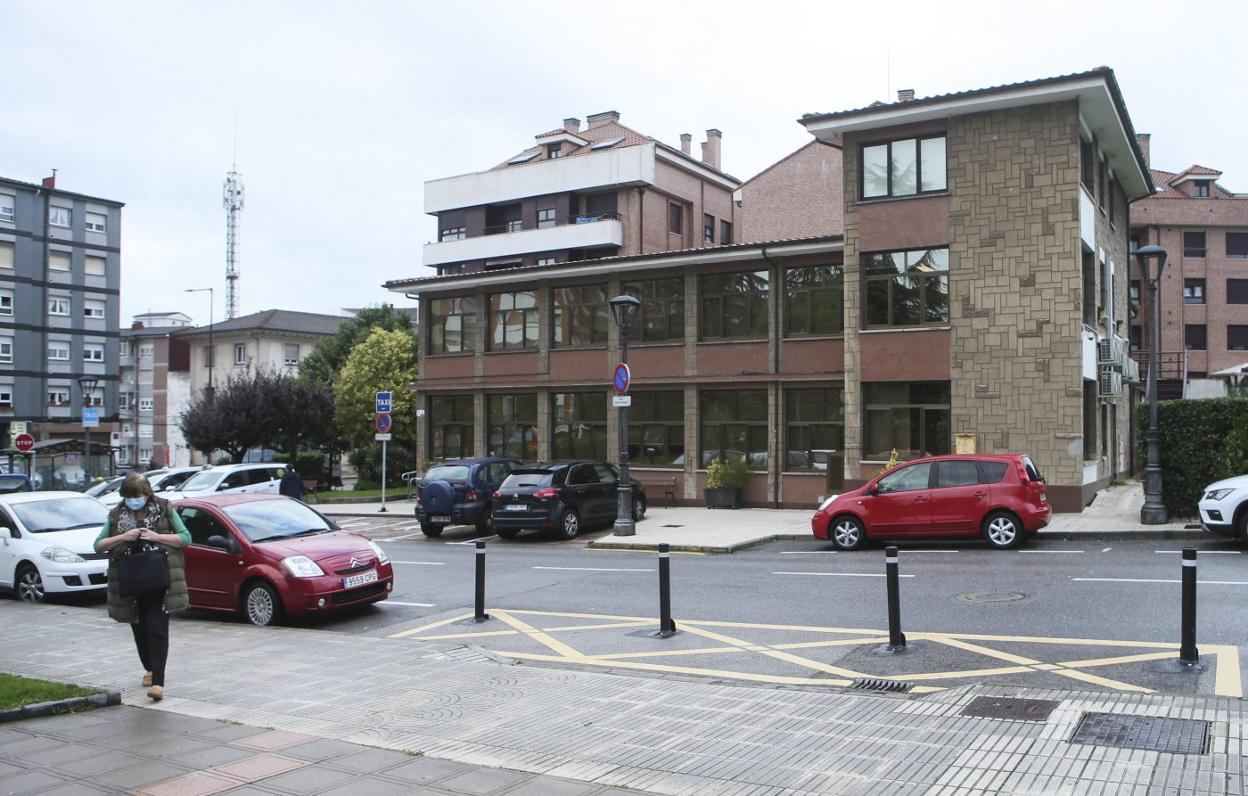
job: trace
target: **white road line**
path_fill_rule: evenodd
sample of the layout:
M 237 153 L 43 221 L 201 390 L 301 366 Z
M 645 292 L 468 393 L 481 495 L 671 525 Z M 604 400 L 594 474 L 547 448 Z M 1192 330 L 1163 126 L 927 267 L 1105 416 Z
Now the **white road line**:
M 825 576 L 848 577 L 867 577 L 882 578 L 887 576 L 883 573 L 849 573 L 827 572 L 807 572 L 785 571 L 771 572 L 771 574 L 785 576 Z M 910 574 L 901 574 L 897 577 L 904 578 L 912 578 L 916 576 Z
M 347 523 L 338 523 L 340 528 L 347 528 L 358 527 L 371 524 L 369 520 L 360 521 Z
M 1197 555 L 1240 555 L 1242 551 L 1222 550 L 1199 550 Z M 1155 554 L 1181 554 L 1182 551 L 1178 550 L 1155 550 Z
M 1040 554 L 1082 554 L 1086 551 L 1080 550 L 1069 550 L 1065 549 L 1049 550 L 1022 549 L 1015 552 L 1021 553 Z
M 1178 584 L 1182 581 L 1178 579 L 1144 579 L 1122 578 L 1088 578 L 1072 577 L 1071 580 L 1078 582 L 1107 582 L 1130 583 L 1173 584 Z M 1231 581 L 1197 580 L 1198 585 L 1227 585 L 1248 586 L 1248 581 Z
M 486 541 L 497 538 L 496 536 L 489 536 L 465 541 L 445 542 L 443 543 L 448 545 L 475 546 L 476 541 Z
M 837 551 L 781 551 L 779 555 L 833 555 L 837 554 Z
M 903 549 L 898 552 L 901 554 L 913 553 L 926 554 L 937 554 L 958 553 L 962 550 L 954 549 L 941 549 L 919 550 L 913 550 Z
M 583 571 L 600 572 L 654 572 L 654 569 L 629 568 L 605 568 L 571 567 L 540 566 L 533 566 L 532 569 L 537 570 Z
M 443 566 L 445 565 L 445 562 L 419 561 L 405 561 L 391 560 L 390 564 L 407 565 Z
M 1113 549 L 1111 548 L 1113 547 L 1106 547 L 1101 550 L 1101 553 L 1106 553 Z
M 436 607 L 436 604 L 432 604 L 413 602 L 404 602 L 392 600 L 386 600 L 376 604 L 381 605 L 393 605 L 409 607 Z

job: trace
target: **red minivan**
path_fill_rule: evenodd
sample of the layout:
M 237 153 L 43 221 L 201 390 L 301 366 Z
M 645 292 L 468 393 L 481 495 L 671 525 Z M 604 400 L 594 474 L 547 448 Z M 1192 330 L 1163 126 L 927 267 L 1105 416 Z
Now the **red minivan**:
M 863 546 L 868 539 L 900 539 L 910 537 L 983 537 L 991 548 L 1010 549 L 1048 524 L 1052 513 L 1044 480 L 1030 458 L 1023 455 L 972 454 L 928 457 L 910 461 L 872 479 L 862 487 L 827 499 L 811 518 L 815 539 L 831 540 L 838 549 L 851 550 Z
M 386 599 L 393 588 L 393 571 L 387 554 L 375 543 L 356 534 L 340 530 L 334 523 L 300 501 L 281 495 L 240 493 L 211 495 L 177 501 L 175 507 L 191 535 L 192 544 L 185 549 L 186 579 L 192 608 L 243 613 L 255 625 L 273 625 L 284 615 L 318 613 L 370 604 Z

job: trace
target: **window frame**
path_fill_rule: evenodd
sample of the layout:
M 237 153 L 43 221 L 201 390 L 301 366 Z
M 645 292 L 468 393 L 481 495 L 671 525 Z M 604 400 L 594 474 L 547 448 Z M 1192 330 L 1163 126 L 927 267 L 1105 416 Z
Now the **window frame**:
M 0 364 L 13 364 L 15 355 L 14 348 L 15 342 L 14 337 L 6 335 L 0 337 Z
M 733 230 L 733 224 L 729 221 L 721 219 L 720 222 L 720 245 L 730 245 L 734 242 L 732 236 Z
M 770 269 L 703 273 L 698 275 L 699 315 L 699 342 L 724 340 L 755 340 L 767 338 L 770 321 Z M 745 330 L 739 334 L 728 334 L 727 329 L 728 308 L 732 297 L 745 297 L 743 326 Z M 767 288 L 760 292 L 733 291 L 725 288 L 740 282 L 735 279 L 745 275 L 754 280 L 762 279 Z M 712 291 L 707 288 L 707 281 L 728 277 L 724 288 Z M 713 321 L 707 306 L 713 302 L 717 305 L 717 320 Z M 756 329 L 760 317 L 762 329 Z M 711 329 L 708 324 L 716 327 Z
M 63 228 L 72 228 L 73 210 L 74 209 L 56 205 L 48 205 L 48 225 Z M 64 223 L 53 219 L 59 218 L 64 215 Z
M 784 461 L 781 472 L 827 472 L 832 466 L 834 457 L 843 465 L 845 437 L 844 386 L 811 386 L 807 387 L 787 387 L 783 390 L 784 412 Z M 816 448 L 809 444 L 813 439 L 815 429 L 833 429 L 833 435 L 839 428 L 840 448 Z M 798 400 L 802 395 L 823 394 L 817 405 L 826 412 L 817 418 L 804 417 L 798 410 L 800 404 Z M 818 467 L 815 451 L 841 454 L 835 457 L 829 456 L 823 468 Z M 793 464 L 794 453 L 805 453 L 806 465 Z M 827 414 L 826 409 L 835 409 L 833 413 Z
M 283 361 L 285 366 L 290 367 L 298 366 L 300 359 L 300 346 L 296 343 L 283 343 Z M 294 348 L 294 358 L 291 357 L 291 349 Z
M 1208 328 L 1206 324 L 1184 324 L 1184 349 L 1187 351 L 1208 351 Z
M 49 340 L 47 344 L 47 357 L 49 362 L 69 362 L 72 358 L 72 345 L 70 341 Z M 59 355 L 54 356 L 54 352 Z M 64 355 L 60 356 L 62 351 Z
M 1212 180 L 1193 180 L 1193 198 L 1210 198 L 1212 194 Z
M 646 390 L 632 393 L 632 403 L 629 413 L 629 458 L 632 466 L 678 470 L 683 469 L 683 458 L 686 454 L 684 435 L 686 415 L 683 390 Z M 679 420 L 668 417 L 665 412 L 661 418 L 659 409 L 666 408 L 673 404 L 679 409 Z
M 557 217 L 556 208 L 551 207 L 547 208 L 539 208 L 536 212 L 536 229 L 554 228 L 557 223 Z
M 439 242 L 453 241 L 466 239 L 466 226 L 461 226 L 457 227 L 450 227 L 440 230 L 439 235 Z
M 684 209 L 682 205 L 678 203 L 669 201 L 668 206 L 668 234 L 683 235 L 683 223 Z
M 1226 326 L 1227 344 L 1227 351 L 1243 351 L 1248 350 L 1248 324 L 1229 324 Z M 1233 336 L 1238 336 L 1241 338 L 1238 343 L 1233 342 Z
M 607 427 L 609 410 L 606 392 L 581 391 L 577 392 L 563 392 L 551 391 L 550 396 L 550 447 L 552 460 L 580 459 L 605 460 L 608 456 Z M 601 419 L 594 415 L 594 403 L 601 409 Z M 562 427 L 566 436 L 561 440 L 559 435 Z
M 621 293 L 638 298 L 641 302 L 640 310 L 633 315 L 628 329 L 630 345 L 683 343 L 686 337 L 685 298 L 685 280 L 683 276 L 659 277 L 625 282 L 621 285 Z M 661 285 L 675 286 L 673 294 L 660 295 Z M 660 326 L 664 329 L 661 336 L 648 335 L 649 330 Z
M 487 352 L 501 352 L 531 350 L 537 349 L 540 335 L 540 321 L 537 305 L 537 290 L 526 291 L 504 291 L 487 294 L 488 313 L 487 322 Z M 519 343 L 510 343 L 507 339 L 508 330 L 512 325 L 507 316 L 518 313 L 520 320 L 518 326 L 521 338 Z M 516 297 L 528 295 L 532 305 L 521 307 L 516 306 Z M 510 297 L 512 306 L 504 309 L 501 305 L 503 297 Z
M 1225 256 L 1229 259 L 1248 259 L 1248 231 L 1227 231 L 1225 234 Z M 1235 236 L 1237 253 L 1232 253 L 1232 236 Z
M 798 339 L 806 337 L 819 337 L 844 335 L 844 266 L 837 264 L 787 267 L 783 269 L 783 291 L 782 306 L 784 322 L 783 335 L 784 339 Z M 816 296 L 827 293 L 835 314 L 830 331 L 815 330 L 816 308 Z M 826 284 L 798 285 L 795 278 L 799 272 L 812 272 L 826 269 L 831 282 Z M 794 310 L 799 303 L 804 303 L 805 330 L 794 330 L 793 321 L 797 314 Z
M 528 393 L 487 394 L 485 410 L 486 441 L 487 455 L 496 458 L 508 458 L 524 461 L 537 461 L 538 441 L 541 435 L 540 418 L 537 406 L 537 392 Z M 518 404 L 521 399 L 527 404 L 531 401 L 532 420 L 519 416 Z M 489 449 L 496 427 L 499 431 L 502 443 L 499 449 Z M 505 412 L 508 398 L 512 399 L 512 412 L 509 417 Z M 513 435 L 518 437 L 519 447 L 512 448 L 509 441 Z M 503 413 L 499 415 L 496 423 L 495 407 L 503 407 Z
M 83 343 L 83 362 L 103 363 L 105 358 L 105 346 L 101 343 Z M 91 354 L 98 354 L 98 356 L 91 356 Z
M 0 410 L 11 411 L 13 407 L 12 389 L 0 389 Z
M 703 243 L 708 244 L 715 244 L 715 218 L 713 215 L 704 213 L 703 234 Z
M 948 247 L 938 246 L 924 249 L 918 248 L 904 250 L 863 253 L 860 258 L 861 307 L 860 322 L 862 329 L 880 329 L 948 326 L 951 322 L 950 294 L 951 296 L 949 253 Z M 918 322 L 897 322 L 894 317 L 897 302 L 895 291 L 898 278 L 907 278 L 919 281 Z M 886 323 L 871 322 L 871 307 L 869 301 L 872 283 L 888 282 L 887 299 L 888 319 Z M 942 277 L 945 281 L 945 300 L 944 317 L 937 320 L 928 320 L 928 282 Z M 917 263 L 936 252 L 944 252 L 944 267 L 930 270 L 926 273 L 917 273 L 911 270 L 910 255 L 923 252 Z M 897 255 L 904 255 L 904 270 L 898 272 L 894 265 L 890 272 L 869 273 L 873 258 L 892 258 Z
M 137 401 L 137 412 L 154 412 L 154 398 L 148 397 L 140 397 Z
M 84 318 L 88 319 L 103 320 L 106 318 L 107 308 L 106 302 L 96 299 L 84 299 L 83 304 L 83 310 Z M 92 311 L 98 309 L 98 313 Z
M 870 462 L 885 461 L 892 449 L 903 450 L 895 444 L 890 444 L 887 451 L 872 451 L 870 421 L 872 412 L 906 410 L 919 412 L 919 448 L 906 448 L 907 451 L 917 450 L 923 455 L 942 455 L 952 452 L 952 382 L 940 381 L 905 383 L 909 390 L 906 402 L 872 400 L 868 393 L 874 387 L 894 386 L 895 382 L 865 382 L 861 383 L 862 406 L 861 413 L 862 453 L 863 461 Z M 945 440 L 943 449 L 931 448 L 927 439 L 927 413 L 941 411 L 945 413 L 950 438 Z M 943 387 L 948 397 L 945 403 L 915 400 L 915 388 L 929 388 L 934 386 Z M 883 453 L 884 459 L 871 457 Z M 889 443 L 896 443 L 895 437 Z
M 937 134 L 920 135 L 861 143 L 858 148 L 858 177 L 859 181 L 858 198 L 862 201 L 877 201 L 927 195 L 934 195 L 948 192 L 948 131 Z M 894 193 L 893 178 L 893 145 L 898 143 L 914 141 L 915 161 L 915 192 L 900 194 Z M 933 140 L 944 140 L 944 177 L 941 187 L 923 190 L 923 142 Z M 886 192 L 882 194 L 866 195 L 866 150 L 881 146 L 885 147 Z
M 233 364 L 236 366 L 242 366 L 246 364 L 247 360 L 245 343 L 234 343 L 234 360 Z
M 107 233 L 107 214 L 90 211 L 84 211 L 84 228 L 86 232 Z M 100 219 L 100 223 L 93 222 L 93 217 Z
M 1241 305 L 1248 304 L 1248 278 L 1227 278 L 1225 287 L 1226 291 L 1226 303 L 1230 305 Z
M 47 405 L 54 407 L 69 406 L 71 401 L 70 396 L 70 392 L 68 387 L 49 387 L 46 392 Z
M 1202 305 L 1206 304 L 1206 286 L 1207 280 L 1204 278 L 1185 278 L 1183 286 L 1183 301 L 1185 305 Z
M 11 317 L 15 315 L 15 299 L 16 297 L 15 290 L 11 288 L 0 289 L 0 316 Z
M 16 211 L 15 208 L 15 195 L 6 193 L 0 193 L 0 222 L 7 222 L 11 223 L 15 222 Z
M 745 449 L 737 452 L 742 454 L 750 471 L 764 472 L 768 469 L 771 452 L 770 429 L 767 393 L 766 389 L 728 390 L 700 390 L 698 396 L 698 452 L 700 458 L 697 469 L 706 470 L 712 460 L 734 449 L 728 446 L 734 443 L 728 437 L 739 429 L 745 436 L 739 440 Z M 733 405 L 730 417 L 708 419 L 708 401 L 721 400 L 721 395 Z M 746 398 L 757 402 L 761 396 L 762 419 L 743 419 L 741 405 Z M 751 453 L 758 453 L 753 448 L 761 443 L 762 462 L 751 461 Z M 711 436 L 718 437 L 717 444 L 711 444 Z
M 446 461 L 473 457 L 475 450 L 475 400 L 471 393 L 465 394 L 435 395 L 429 396 L 429 429 L 428 450 L 430 459 L 436 461 Z M 457 440 L 457 444 L 453 446 L 448 444 L 448 437 Z M 449 417 L 444 416 L 444 409 L 449 409 Z M 453 447 L 454 454 L 449 453 Z
M 550 291 L 551 322 L 550 341 L 551 349 L 578 349 L 607 347 L 611 321 L 608 283 L 594 283 L 553 287 Z M 566 333 L 567 339 L 562 339 Z
M 70 317 L 72 312 L 72 298 L 68 296 L 48 296 L 47 303 L 47 313 L 50 316 L 65 317 Z
M 428 335 L 428 350 L 430 354 L 448 354 L 459 355 L 475 353 L 478 311 L 476 295 L 435 297 L 428 301 L 429 322 Z M 458 317 L 458 346 L 453 349 L 448 346 L 447 328 L 449 320 Z
M 1183 258 L 1202 259 L 1207 258 L 1208 246 L 1207 231 L 1185 230 L 1183 233 Z M 1199 236 L 1200 245 L 1189 245 L 1189 238 L 1195 241 L 1195 236 Z

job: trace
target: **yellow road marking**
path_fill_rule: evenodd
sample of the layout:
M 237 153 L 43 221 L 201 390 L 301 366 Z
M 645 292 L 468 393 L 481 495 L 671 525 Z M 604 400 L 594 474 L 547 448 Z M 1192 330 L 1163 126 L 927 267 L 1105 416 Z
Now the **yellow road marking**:
M 1116 665 L 1124 663 L 1150 661 L 1174 657 L 1174 652 L 1156 652 L 1105 658 L 1066 661 L 1056 664 L 1062 667 L 1081 668 Z
M 964 641 L 960 639 L 939 634 L 923 634 L 917 633 L 911 635 L 915 639 L 924 639 L 948 646 L 1012 663 L 1031 666 L 1042 663 L 1042 661 L 997 650 Z
M 1238 649 L 1235 645 L 1211 645 L 1206 648 L 1213 650 L 1217 656 L 1215 679 L 1215 695 L 1242 698 L 1243 694 Z
M 1019 666 L 953 671 L 896 675 L 889 675 L 888 679 L 911 681 L 954 679 L 965 677 L 985 677 L 1006 674 L 1026 673 L 1036 671 L 1029 666 Z
M 588 656 L 594 660 L 603 661 L 641 658 L 723 653 L 737 653 L 742 651 L 740 647 L 730 646 L 724 647 L 708 647 L 652 651 L 632 653 L 618 653 Z
M 840 646 L 851 646 L 887 643 L 890 637 L 886 636 L 859 637 L 809 642 L 799 642 L 776 644 L 770 645 L 774 649 L 784 650 L 795 649 L 807 649 Z
M 655 625 L 658 623 L 653 620 L 635 620 L 637 621 L 618 622 L 599 624 L 569 625 L 565 626 L 556 626 L 544 628 L 542 629 L 548 632 L 562 631 L 575 631 L 620 628 L 628 628 Z
M 506 610 L 496 610 L 492 613 L 501 621 L 510 625 L 536 641 L 568 659 L 579 662 L 587 662 L 589 659 L 577 650 L 547 634 L 510 615 Z
M 1075 669 L 1061 669 L 1052 671 L 1055 674 L 1117 690 L 1141 693 L 1155 693 L 1154 690 L 1103 677 Z
M 822 662 L 763 646 L 758 652 L 763 655 L 814 670 L 849 678 L 857 678 L 866 676 L 860 673 L 830 665 Z M 694 625 L 686 624 L 683 629 L 687 632 L 739 647 L 748 651 L 751 647 L 758 646 L 748 642 L 701 628 Z
M 428 630 L 472 618 L 474 614 L 464 614 L 441 620 L 397 633 L 391 635 L 390 638 L 401 638 L 422 632 Z
M 652 550 L 606 547 L 587 547 L 583 548 L 588 551 L 603 552 L 636 553 L 651 555 L 655 555 L 656 551 Z M 674 550 L 669 552 L 673 555 L 706 556 L 706 552 L 692 551 L 680 551 Z
M 497 630 L 495 631 L 473 631 L 460 633 L 440 634 L 421 636 L 422 640 L 451 640 L 492 637 L 517 635 L 520 632 L 516 630 Z

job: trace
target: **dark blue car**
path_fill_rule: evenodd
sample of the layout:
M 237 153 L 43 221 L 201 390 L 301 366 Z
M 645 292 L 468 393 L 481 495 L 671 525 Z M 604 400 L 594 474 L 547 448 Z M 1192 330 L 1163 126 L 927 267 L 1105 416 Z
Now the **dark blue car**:
M 481 534 L 492 531 L 492 496 L 512 470 L 522 465 L 518 460 L 497 458 L 480 458 L 442 462 L 430 468 L 419 481 L 415 514 L 420 523 L 423 534 L 428 537 L 438 537 L 447 525 L 473 524 Z

